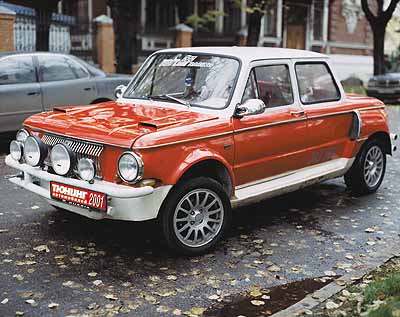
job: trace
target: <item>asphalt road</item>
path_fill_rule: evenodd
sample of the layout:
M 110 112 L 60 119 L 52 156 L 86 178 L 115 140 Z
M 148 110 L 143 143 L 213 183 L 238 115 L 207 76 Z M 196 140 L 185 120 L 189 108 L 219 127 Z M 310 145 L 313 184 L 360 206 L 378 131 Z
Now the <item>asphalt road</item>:
M 400 224 L 400 158 L 398 153 L 389 159 L 386 179 L 378 193 L 367 197 L 357 198 L 350 195 L 341 179 L 327 182 L 287 195 L 237 210 L 229 237 L 213 252 L 202 257 L 188 258 L 171 256 L 162 243 L 156 226 L 152 223 L 128 223 L 113 221 L 94 221 L 70 213 L 57 211 L 35 196 L 10 184 L 6 178 L 13 172 L 0 161 L 0 316 L 13 316 L 17 314 L 27 316 L 112 315 L 118 312 L 130 316 L 150 316 L 199 315 L 204 309 L 220 302 L 221 306 L 234 295 L 251 290 L 270 287 L 314 277 L 341 274 L 350 270 L 355 270 L 367 262 L 370 254 L 378 252 L 387 245 L 399 242 Z M 400 132 L 400 107 L 389 107 L 392 131 Z M 0 144 L 1 149 L 7 141 L 2 137 Z M 237 315 L 246 313 L 237 310 Z

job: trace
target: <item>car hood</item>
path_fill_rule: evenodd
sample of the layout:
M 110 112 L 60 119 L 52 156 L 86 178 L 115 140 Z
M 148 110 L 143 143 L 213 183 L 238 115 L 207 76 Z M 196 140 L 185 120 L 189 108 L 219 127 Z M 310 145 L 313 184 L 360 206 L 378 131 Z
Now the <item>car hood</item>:
M 384 80 L 400 80 L 400 73 L 386 73 L 386 74 L 374 76 L 370 79 L 379 80 L 377 81 Z
M 108 102 L 90 106 L 74 106 L 56 107 L 53 111 L 41 113 L 30 117 L 23 124 L 35 130 L 40 130 L 71 137 L 123 147 L 131 147 L 136 139 L 143 135 L 162 130 L 180 126 L 190 125 L 195 123 L 217 119 L 217 117 L 205 114 L 201 114 L 188 110 L 167 108 L 160 105 L 148 105 L 112 102 Z

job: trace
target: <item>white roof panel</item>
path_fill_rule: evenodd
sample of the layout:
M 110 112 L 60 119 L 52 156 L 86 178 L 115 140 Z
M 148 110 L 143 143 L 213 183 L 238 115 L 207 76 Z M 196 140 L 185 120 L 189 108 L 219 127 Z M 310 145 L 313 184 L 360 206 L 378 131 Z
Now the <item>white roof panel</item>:
M 280 48 L 258 47 L 200 47 L 180 48 L 168 49 L 160 51 L 162 52 L 181 52 L 210 54 L 223 55 L 235 57 L 247 62 L 263 59 L 301 59 L 312 58 L 327 59 L 329 56 L 318 53 L 310 51 L 292 49 Z

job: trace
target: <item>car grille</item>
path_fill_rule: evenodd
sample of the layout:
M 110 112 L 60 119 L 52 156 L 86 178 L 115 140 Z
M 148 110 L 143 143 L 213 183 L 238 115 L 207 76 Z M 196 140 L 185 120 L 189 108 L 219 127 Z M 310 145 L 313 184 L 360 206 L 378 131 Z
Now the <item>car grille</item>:
M 99 158 L 104 148 L 103 145 L 88 142 L 84 141 L 52 135 L 44 134 L 42 137 L 42 142 L 49 146 L 48 156 L 45 161 L 46 166 L 51 166 L 50 154 L 52 147 L 59 143 L 67 145 L 76 155 L 77 161 L 82 158 L 87 158 L 92 159 L 96 167 L 96 178 L 102 179 L 102 176 Z M 74 167 L 74 172 L 77 173 L 77 166 Z
M 380 87 L 390 87 L 399 86 L 400 82 L 399 80 L 380 80 L 377 82 L 377 86 Z

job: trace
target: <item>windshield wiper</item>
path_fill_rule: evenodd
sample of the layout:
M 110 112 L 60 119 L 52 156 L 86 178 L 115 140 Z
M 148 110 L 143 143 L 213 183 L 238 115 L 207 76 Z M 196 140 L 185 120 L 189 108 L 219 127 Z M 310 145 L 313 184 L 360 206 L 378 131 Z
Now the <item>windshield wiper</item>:
M 186 107 L 190 108 L 190 102 L 180 99 L 175 97 L 170 94 L 161 94 L 163 95 L 148 96 L 148 97 L 150 100 L 155 99 L 164 99 L 171 100 L 186 106 Z

